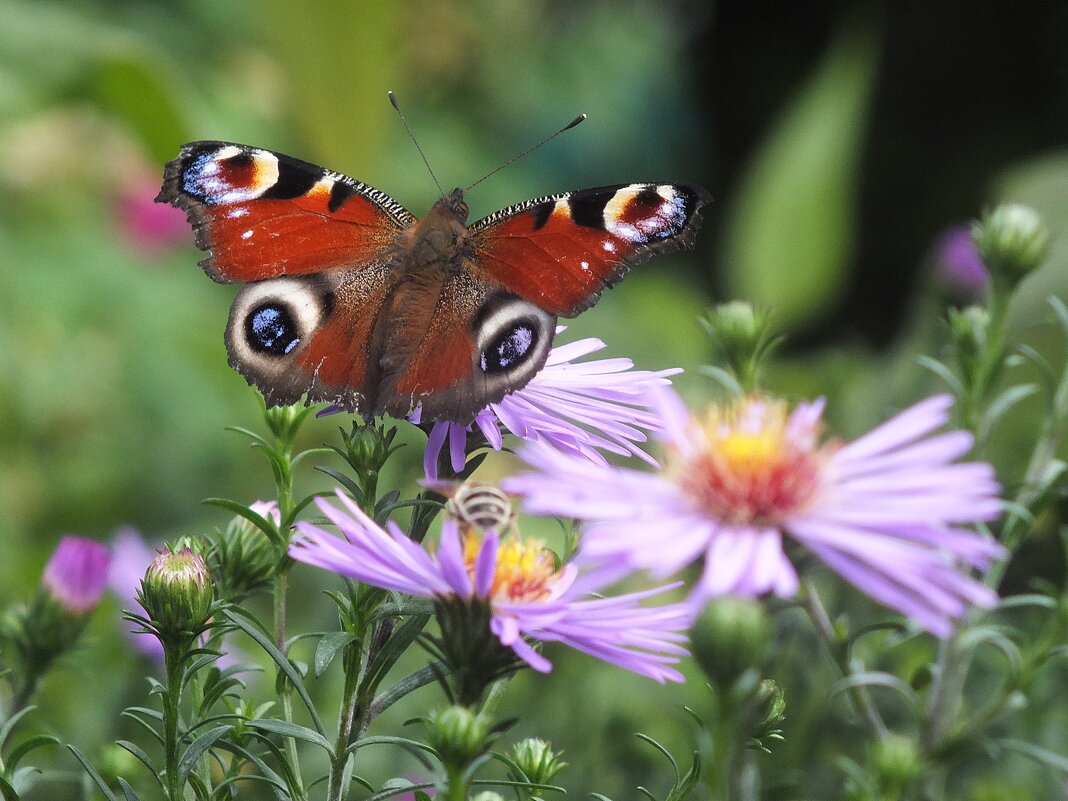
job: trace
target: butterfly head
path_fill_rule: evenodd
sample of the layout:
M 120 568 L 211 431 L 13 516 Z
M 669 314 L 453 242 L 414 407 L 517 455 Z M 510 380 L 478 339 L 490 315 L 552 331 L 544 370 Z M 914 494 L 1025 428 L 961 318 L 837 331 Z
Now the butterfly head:
M 435 204 L 434 208 L 441 210 L 461 223 L 466 223 L 469 213 L 469 208 L 464 198 L 464 190 L 460 188 L 456 188 L 446 195 L 445 195 Z

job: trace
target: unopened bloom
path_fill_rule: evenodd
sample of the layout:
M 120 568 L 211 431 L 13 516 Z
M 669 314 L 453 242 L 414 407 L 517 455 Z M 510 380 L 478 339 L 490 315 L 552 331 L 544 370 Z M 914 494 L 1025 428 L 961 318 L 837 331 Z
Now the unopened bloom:
M 209 571 L 202 557 L 187 546 L 173 553 L 165 546 L 149 566 L 142 581 L 138 599 L 166 647 L 169 640 L 188 640 L 200 634 L 206 625 L 214 598 L 214 588 Z
M 68 613 L 75 615 L 85 615 L 95 608 L 103 594 L 106 584 L 110 559 L 108 548 L 100 542 L 68 535 L 63 537 L 49 561 L 42 577 L 42 586 Z
M 633 370 L 633 361 L 625 358 L 600 359 L 580 363 L 575 360 L 607 347 L 600 339 L 588 338 L 552 348 L 544 366 L 527 385 L 480 411 L 472 423 L 464 425 L 438 420 L 431 430 L 424 455 L 424 467 L 427 478 L 436 480 L 439 454 L 447 444 L 453 471 L 461 472 L 466 461 L 467 433 L 477 426 L 491 447 L 499 451 L 503 445 L 501 427 L 520 438 L 546 443 L 564 452 L 602 464 L 607 463 L 601 451 L 636 456 L 652 463 L 652 459 L 638 446 L 648 440 L 645 432 L 656 428 L 657 419 L 645 403 L 650 386 L 669 384 L 668 376 L 680 373 L 680 368 L 655 371 Z M 418 422 L 418 412 L 412 422 Z
M 547 673 L 552 665 L 523 638 L 560 642 L 615 665 L 659 681 L 682 681 L 682 676 L 672 666 L 685 651 L 681 646 L 691 615 L 685 604 L 645 607 L 641 603 L 664 588 L 612 597 L 582 598 L 576 588 L 577 567 L 570 564 L 558 569 L 551 554 L 538 543 L 500 536 L 492 530 L 480 535 L 471 529 L 462 535 L 456 520 L 445 520 L 436 552 L 430 552 L 409 539 L 391 520 L 384 530 L 339 491 L 344 510 L 317 499 L 321 512 L 343 532 L 344 540 L 303 521 L 297 525 L 300 536 L 290 548 L 290 557 L 365 583 L 419 597 L 435 599 L 441 621 L 463 607 L 485 609 L 489 633 L 535 670 Z M 586 584 L 585 593 L 596 589 Z
M 668 448 L 667 467 L 657 474 L 596 465 L 543 448 L 528 447 L 520 455 L 540 471 L 507 480 L 504 489 L 525 497 L 525 511 L 586 519 L 579 558 L 610 574 L 643 567 L 660 578 L 702 558 L 704 571 L 692 594 L 696 604 L 722 594 L 791 596 L 799 589 L 798 575 L 784 548 L 784 537 L 796 541 L 872 598 L 903 613 L 935 635 L 946 637 L 969 604 L 990 607 L 997 595 L 962 568 L 984 569 L 1004 552 L 998 543 L 960 526 L 992 519 L 1000 513 L 999 489 L 989 463 L 954 463 L 972 448 L 972 436 L 964 431 L 933 433 L 948 421 L 949 396 L 938 396 L 920 402 L 850 444 L 829 443 L 821 437 L 823 402 L 801 404 L 790 413 L 782 402 L 751 396 L 727 407 L 713 407 L 702 420 L 691 417 L 675 394 L 664 390 L 657 399 Z

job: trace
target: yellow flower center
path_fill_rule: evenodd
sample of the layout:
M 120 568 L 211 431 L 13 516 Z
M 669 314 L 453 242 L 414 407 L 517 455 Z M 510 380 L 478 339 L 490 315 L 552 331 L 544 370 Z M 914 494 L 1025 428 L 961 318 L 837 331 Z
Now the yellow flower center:
M 695 454 L 676 457 L 672 466 L 681 486 L 718 520 L 732 524 L 777 525 L 806 506 L 819 490 L 826 451 L 816 445 L 818 430 L 791 431 L 786 404 L 758 398 L 745 398 L 730 406 L 710 408 L 700 426 L 701 441 Z
M 541 540 L 522 541 L 516 536 L 507 536 L 499 544 L 490 597 L 495 600 L 533 602 L 547 599 L 558 576 L 555 558 Z M 469 575 L 474 578 L 476 561 L 482 545 L 482 537 L 473 531 L 468 531 L 463 535 L 464 561 Z

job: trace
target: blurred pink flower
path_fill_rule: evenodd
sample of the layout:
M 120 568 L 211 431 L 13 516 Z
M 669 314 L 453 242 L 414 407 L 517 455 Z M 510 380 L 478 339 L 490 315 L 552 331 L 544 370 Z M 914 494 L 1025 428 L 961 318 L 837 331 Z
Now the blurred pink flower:
M 934 253 L 935 266 L 939 280 L 952 292 L 964 300 L 975 300 L 981 297 L 989 281 L 989 273 L 972 238 L 971 228 L 966 224 L 947 229 L 937 240 Z
M 62 538 L 46 567 L 42 579 L 42 586 L 65 609 L 73 615 L 84 615 L 93 610 L 99 602 L 106 585 L 110 556 L 107 546 L 93 540 L 67 535 Z
M 155 197 L 159 191 L 159 176 L 146 175 L 129 182 L 121 188 L 114 202 L 113 210 L 117 226 L 126 241 L 136 250 L 149 254 L 155 254 L 190 239 L 190 227 L 184 212 L 168 204 L 155 202 Z

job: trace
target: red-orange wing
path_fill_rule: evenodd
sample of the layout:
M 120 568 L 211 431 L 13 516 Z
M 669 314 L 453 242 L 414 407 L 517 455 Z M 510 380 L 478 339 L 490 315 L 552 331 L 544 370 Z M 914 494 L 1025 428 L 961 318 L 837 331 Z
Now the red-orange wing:
M 194 230 L 196 245 L 210 255 L 200 263 L 213 279 L 223 282 L 247 282 L 374 263 L 395 239 L 397 231 L 415 223 L 414 216 L 385 194 L 361 182 L 292 157 L 249 146 L 215 141 L 198 141 L 183 146 L 178 157 L 166 165 L 163 185 L 156 202 L 168 202 L 185 211 Z
M 703 188 L 691 185 L 639 183 L 591 189 L 549 196 L 519 204 L 484 218 L 471 227 L 474 250 L 473 269 L 480 278 L 490 281 L 556 315 L 572 317 L 594 304 L 603 290 L 618 282 L 629 268 L 657 254 L 691 247 L 700 222 L 700 210 L 711 198 Z

